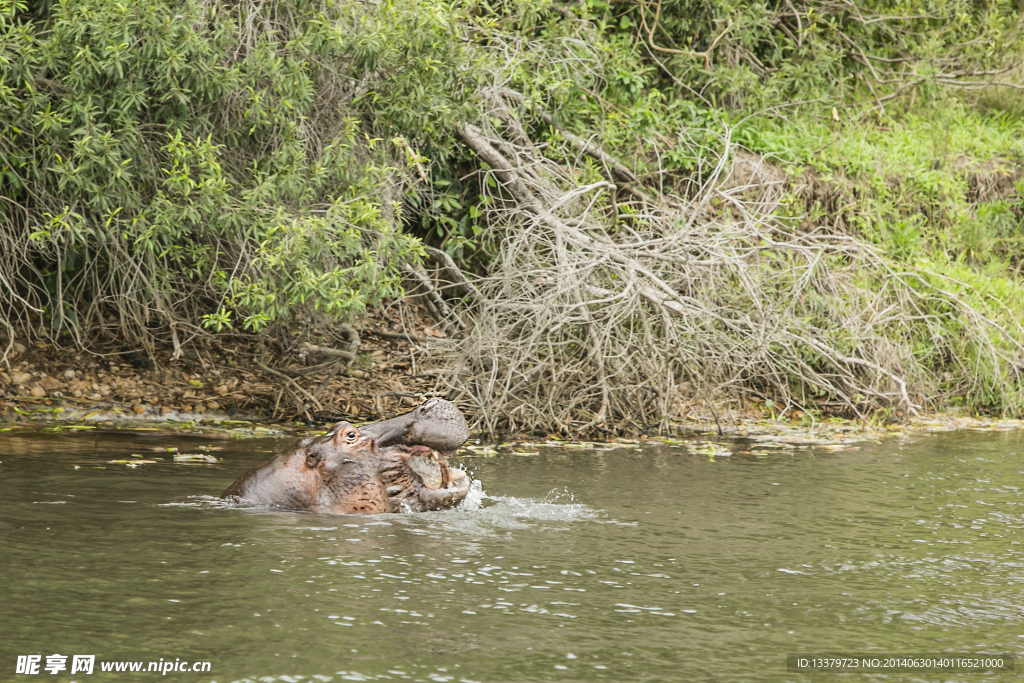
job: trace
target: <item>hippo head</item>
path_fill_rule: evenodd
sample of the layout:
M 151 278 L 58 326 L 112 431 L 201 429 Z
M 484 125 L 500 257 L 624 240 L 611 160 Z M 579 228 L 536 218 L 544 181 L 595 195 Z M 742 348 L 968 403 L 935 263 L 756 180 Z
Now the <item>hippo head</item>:
M 311 508 L 314 512 L 351 514 L 356 513 L 387 513 L 386 498 L 379 474 L 381 466 L 381 452 L 373 438 L 362 434 L 359 429 L 346 422 L 337 423 L 325 436 L 319 439 L 315 452 L 320 483 L 316 503 Z
M 329 513 L 373 513 L 436 510 L 454 506 L 464 498 L 469 490 L 470 480 L 461 469 L 450 468 L 444 455 L 425 445 L 398 444 L 379 449 L 376 438 L 364 434 L 347 422 L 337 424 L 324 438 L 333 446 L 324 453 L 325 459 L 320 469 L 321 485 L 315 511 Z
M 375 442 L 347 423 L 341 423 L 326 436 L 303 439 L 284 452 L 250 470 L 236 481 L 221 495 L 226 498 L 232 497 L 255 503 L 296 510 L 312 510 L 321 506 L 320 501 L 323 489 L 343 476 L 357 456 L 370 457 L 376 450 Z
M 406 414 L 380 422 L 368 425 L 363 428 L 363 433 L 374 438 L 378 446 L 383 447 L 397 444 L 422 445 L 446 455 L 451 455 L 468 439 L 470 434 L 467 422 L 457 407 L 450 402 L 439 398 L 431 398 Z
M 469 478 L 460 470 L 449 468 L 444 456 L 426 446 L 397 445 L 379 449 L 375 439 L 346 422 L 337 423 L 326 435 L 301 440 L 285 452 L 250 470 L 227 489 L 222 496 L 275 507 L 321 513 L 349 514 L 431 510 L 451 507 L 461 501 L 469 491 Z

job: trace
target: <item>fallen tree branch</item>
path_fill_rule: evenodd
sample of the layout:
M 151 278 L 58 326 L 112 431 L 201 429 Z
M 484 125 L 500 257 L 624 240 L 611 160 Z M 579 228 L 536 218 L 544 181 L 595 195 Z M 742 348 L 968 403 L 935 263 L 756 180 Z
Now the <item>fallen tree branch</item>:
M 453 327 L 459 332 L 463 327 L 462 322 L 452 313 L 451 309 L 433 286 L 426 274 L 408 264 L 404 264 L 401 269 L 409 276 L 418 283 L 434 310 L 432 313 L 438 323 L 448 331 Z
M 497 150 L 493 148 L 474 126 L 465 126 L 460 132 L 462 140 L 487 162 L 498 170 L 498 174 L 527 211 L 553 230 L 564 234 L 585 245 L 594 246 L 595 250 L 648 278 L 650 285 L 640 285 L 637 291 L 646 299 L 657 306 L 664 307 L 680 315 L 686 315 L 685 307 L 677 299 L 677 294 L 670 286 L 655 275 L 639 261 L 628 256 L 613 248 L 598 248 L 590 235 L 560 220 L 537 199 L 515 174 L 513 167 Z M 604 233 L 598 227 L 599 235 Z
M 326 376 L 318 387 L 313 393 L 313 397 L 318 400 L 322 394 L 342 369 L 348 365 L 347 361 L 334 363 Z
M 396 397 L 419 398 L 421 394 L 399 391 L 388 391 L 375 394 L 374 401 L 374 407 L 378 416 L 383 416 L 383 409 L 382 398 L 389 397 Z
M 322 412 L 323 407 L 315 396 L 311 394 L 291 378 L 279 371 L 269 367 L 254 359 L 254 364 L 263 372 L 274 375 L 283 379 L 291 385 L 300 393 L 311 401 L 312 405 Z M 300 413 L 305 412 L 306 407 L 299 402 L 297 405 Z
M 303 377 L 318 373 L 329 369 L 335 365 L 338 361 L 333 360 L 312 366 L 300 368 L 279 368 L 278 370 L 285 374 L 296 377 Z
M 578 150 L 583 154 L 590 157 L 599 162 L 606 175 L 609 179 L 618 181 L 618 188 L 634 196 L 645 204 L 656 205 L 655 200 L 638 187 L 639 180 L 633 172 L 605 152 L 597 145 L 581 138 L 557 125 L 553 117 L 548 113 L 539 109 L 535 109 L 535 113 L 547 124 L 556 130 Z M 525 101 L 525 96 L 517 91 L 505 88 L 498 91 L 503 97 L 521 103 Z
M 345 343 L 345 349 L 337 349 L 329 347 L 323 347 L 308 343 L 303 344 L 299 353 L 300 358 L 304 358 L 309 355 L 318 355 L 332 359 L 331 363 L 341 360 L 348 365 L 356 359 L 360 341 L 359 333 L 353 326 L 346 324 L 338 325 L 336 330 Z M 299 374 L 306 375 L 312 373 L 312 368 L 293 371 Z M 316 367 L 321 368 L 326 367 L 327 363 Z
M 450 255 L 443 251 L 426 245 L 425 250 L 428 257 L 444 269 L 457 289 L 465 296 L 475 302 L 479 302 L 481 298 L 480 293 L 476 287 L 466 276 L 457 265 Z
M 476 404 L 477 427 L 494 432 L 517 429 L 575 432 L 668 429 L 673 419 L 686 419 L 703 398 L 703 419 L 725 428 L 716 406 L 734 393 L 751 391 L 784 405 L 841 407 L 862 419 L 874 408 L 897 406 L 917 415 L 943 394 L 929 365 L 964 356 L 963 364 L 985 362 L 1005 369 L 998 376 L 1014 376 L 1021 353 L 1024 327 L 993 306 L 962 302 L 954 287 L 919 286 L 908 274 L 895 272 L 882 251 L 853 237 L 820 230 L 791 231 L 775 214 L 782 193 L 756 190 L 772 181 L 727 185 L 731 141 L 726 133 L 717 163 L 687 203 L 650 205 L 617 224 L 610 182 L 576 184 L 573 171 L 542 155 L 543 147 L 502 143 L 500 131 L 465 125 L 457 134 L 497 184 L 481 182 L 481 191 L 489 195 L 484 221 L 504 234 L 490 274 L 474 282 L 481 297 L 474 305 L 474 323 L 461 337 L 438 341 L 446 366 L 439 379 Z M 934 356 L 924 359 L 907 339 L 906 326 L 936 325 L 953 312 L 960 317 L 956 336 L 933 331 Z M 1013 387 L 988 387 L 984 390 L 1014 392 Z M 1001 342 L 987 328 L 1005 333 Z
M 365 334 L 379 337 L 387 339 L 401 340 L 416 344 L 423 345 L 427 343 L 427 339 L 411 333 L 374 330 L 364 330 Z
M 353 362 L 356 358 L 356 353 L 352 351 L 323 347 L 319 347 L 314 349 L 310 349 L 310 352 L 316 354 L 329 358 L 339 359 L 347 363 Z
M 853 365 L 859 365 L 870 369 L 886 377 L 899 386 L 901 398 L 909 413 L 915 416 L 920 416 L 917 407 L 909 398 L 905 381 L 897 375 L 888 371 L 877 364 L 863 359 L 849 356 L 836 355 L 834 350 L 826 348 L 816 340 L 809 338 L 800 338 L 800 342 L 808 345 L 824 354 L 832 356 L 840 362 Z

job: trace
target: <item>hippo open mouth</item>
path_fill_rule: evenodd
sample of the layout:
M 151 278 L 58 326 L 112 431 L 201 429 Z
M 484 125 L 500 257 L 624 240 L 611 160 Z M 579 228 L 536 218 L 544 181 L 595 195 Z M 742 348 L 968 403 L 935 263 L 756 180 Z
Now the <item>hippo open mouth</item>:
M 457 504 L 469 493 L 471 479 L 464 470 L 450 466 L 446 458 L 442 453 L 424 446 L 414 446 L 403 449 L 402 462 L 382 468 L 381 475 L 388 498 L 389 512 L 411 512 L 444 509 Z
M 444 451 L 455 451 L 469 437 L 464 418 L 452 404 L 438 399 L 432 399 L 410 413 L 360 430 L 346 422 L 337 423 L 325 436 L 303 439 L 281 454 L 249 470 L 223 493 L 222 497 L 285 509 L 342 514 L 427 511 L 451 508 L 463 500 L 470 490 L 470 478 L 463 470 L 449 466 Z M 392 445 L 380 446 L 382 440 Z
M 433 490 L 447 487 L 453 481 L 453 473 L 458 479 L 466 475 L 464 471 L 457 469 L 453 470 L 448 463 L 445 455 L 433 450 L 425 454 L 410 455 L 407 461 L 408 466 L 415 474 L 419 476 L 424 485 Z

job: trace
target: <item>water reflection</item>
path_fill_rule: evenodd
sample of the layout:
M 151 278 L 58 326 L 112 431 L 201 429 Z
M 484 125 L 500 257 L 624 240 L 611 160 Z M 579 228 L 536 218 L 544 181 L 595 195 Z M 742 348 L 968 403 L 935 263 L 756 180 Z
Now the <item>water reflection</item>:
M 85 653 L 103 660 L 209 659 L 213 681 L 382 680 L 802 680 L 784 673 L 786 652 L 1017 652 L 1024 635 L 1020 589 L 1024 564 L 1017 532 L 1022 524 L 1020 434 L 968 432 L 888 441 L 838 453 L 808 448 L 757 453 L 747 444 L 733 444 L 728 457 L 697 455 L 677 446 L 581 453 L 542 449 L 540 455 L 467 458 L 463 462 L 484 485 L 468 509 L 411 515 L 325 516 L 226 506 L 215 498 L 236 476 L 288 442 L 271 440 L 221 443 L 217 464 L 176 463 L 168 458 L 136 468 L 108 463 L 138 453 L 154 459 L 169 446 L 189 450 L 208 442 L 186 438 L 30 435 L 0 436 L 0 603 L 5 611 L 0 665 L 12 674 L 16 654 Z M 942 680 L 975 680 L 977 675 L 947 674 Z

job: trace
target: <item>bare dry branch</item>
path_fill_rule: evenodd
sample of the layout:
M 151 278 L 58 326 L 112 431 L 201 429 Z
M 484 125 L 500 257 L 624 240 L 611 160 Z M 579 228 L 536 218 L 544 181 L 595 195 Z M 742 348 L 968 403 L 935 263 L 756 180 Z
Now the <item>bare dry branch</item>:
M 460 291 L 462 295 L 470 298 L 475 301 L 480 301 L 481 295 L 475 286 L 457 265 L 450 255 L 439 249 L 431 247 L 424 247 L 429 258 L 440 265 L 446 272 L 456 288 Z
M 943 315 L 973 321 L 962 328 L 980 354 L 1009 368 L 1024 348 L 995 340 L 986 325 L 1014 339 L 1024 339 L 1024 327 L 989 318 L 962 301 L 963 296 L 897 270 L 875 248 L 854 238 L 820 229 L 798 234 L 774 215 L 783 195 L 776 182 L 748 171 L 759 166 L 743 154 L 748 174 L 734 179 L 728 137 L 714 170 L 688 200 L 676 198 L 616 222 L 606 183 L 574 184 L 558 163 L 522 145 L 500 144 L 500 132 L 465 125 L 459 136 L 499 183 L 488 204 L 487 223 L 505 236 L 490 276 L 478 280 L 473 325 L 457 338 L 430 341 L 446 362 L 445 382 L 476 404 L 477 426 L 487 430 L 538 429 L 569 431 L 667 429 L 673 421 L 697 414 L 718 421 L 713 400 L 749 392 L 806 409 L 812 396 L 829 399 L 859 416 L 876 407 L 898 408 L 913 416 L 943 393 L 906 339 L 906 325 L 940 325 Z

